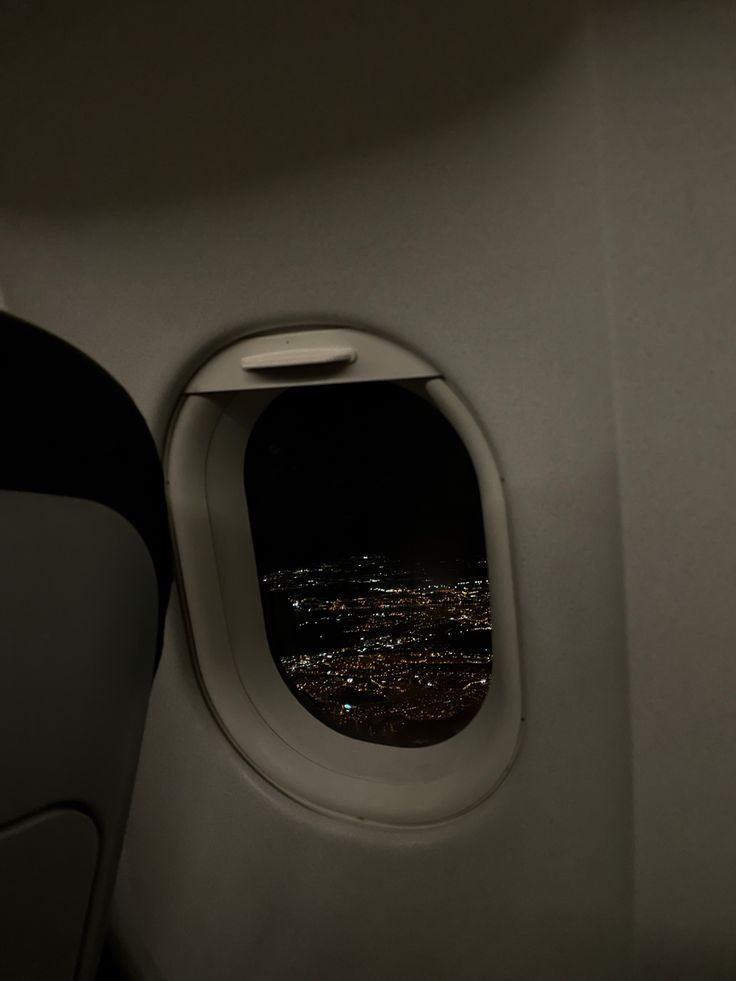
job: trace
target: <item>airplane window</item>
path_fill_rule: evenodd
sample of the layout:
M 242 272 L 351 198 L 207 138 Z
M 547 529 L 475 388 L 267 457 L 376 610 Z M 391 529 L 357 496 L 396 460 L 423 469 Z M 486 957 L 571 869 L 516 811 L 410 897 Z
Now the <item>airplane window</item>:
M 386 382 L 366 382 L 357 384 L 296 387 L 282 392 L 266 407 L 255 424 L 245 452 L 244 481 L 266 630 L 271 653 L 287 686 L 302 705 L 327 726 L 355 739 L 401 747 L 424 747 L 449 738 L 464 728 L 480 708 L 491 681 L 492 659 L 490 590 L 478 481 L 470 458 L 456 431 L 432 403 L 403 385 Z

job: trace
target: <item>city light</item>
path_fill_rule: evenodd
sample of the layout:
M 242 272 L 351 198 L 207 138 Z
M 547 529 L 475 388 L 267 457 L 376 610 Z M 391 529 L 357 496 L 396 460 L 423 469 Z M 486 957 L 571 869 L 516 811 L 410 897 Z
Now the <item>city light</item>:
M 384 556 L 361 556 L 353 559 L 294 570 L 281 570 L 263 577 L 264 606 L 272 652 L 293 692 L 318 719 L 346 734 L 369 741 L 410 746 L 428 745 L 455 734 L 474 716 L 483 700 L 490 682 L 492 659 L 490 598 L 486 562 L 457 561 L 432 572 L 392 561 Z

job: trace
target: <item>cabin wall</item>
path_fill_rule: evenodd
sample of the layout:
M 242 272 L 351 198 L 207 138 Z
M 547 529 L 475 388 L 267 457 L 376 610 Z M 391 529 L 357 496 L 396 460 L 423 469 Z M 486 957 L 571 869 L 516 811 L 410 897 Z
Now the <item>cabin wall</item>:
M 607 979 L 629 977 L 721 977 L 736 965 L 733 937 L 735 789 L 728 775 L 733 735 L 733 527 L 726 515 L 734 487 L 733 293 L 734 22 L 727 3 L 634 3 L 595 7 L 557 3 L 349 5 L 212 4 L 200 15 L 179 7 L 132 5 L 115 15 L 91 7 L 45 12 L 20 4 L 12 11 L 4 64 L 20 97 L 5 113 L 9 149 L 0 162 L 0 279 L 8 309 L 56 331 L 95 357 L 129 389 L 162 442 L 178 392 L 204 355 L 255 325 L 301 321 L 372 324 L 436 362 L 473 407 L 497 452 L 507 491 L 518 594 L 527 722 L 519 757 L 501 789 L 466 816 L 431 830 L 394 832 L 323 817 L 281 796 L 246 766 L 219 730 L 198 687 L 176 598 L 170 611 L 164 656 L 155 685 L 118 890 L 115 919 L 135 955 L 169 981 L 255 979 Z
M 616 395 L 630 673 L 636 883 L 635 908 L 640 963 L 646 978 L 725 978 L 736 974 L 736 843 L 732 831 L 736 810 L 734 764 L 736 665 L 733 590 L 736 579 L 736 529 L 731 513 L 736 494 L 736 386 L 735 382 L 736 134 L 736 19 L 731 2 L 681 3 L 624 4 L 604 11 L 596 22 L 606 238 L 607 242 L 613 373 Z

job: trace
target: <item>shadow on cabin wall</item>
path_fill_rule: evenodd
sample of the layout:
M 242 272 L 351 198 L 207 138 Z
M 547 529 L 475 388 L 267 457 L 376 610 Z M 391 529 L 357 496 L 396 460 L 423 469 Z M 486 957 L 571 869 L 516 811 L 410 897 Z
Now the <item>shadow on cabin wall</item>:
M 58 5 L 44 0 L 16 0 L 5 7 L 0 52 L 5 103 L 0 120 L 4 148 L 0 163 L 0 204 L 27 212 L 79 213 L 188 199 L 320 165 L 445 125 L 525 82 L 545 65 L 575 26 L 577 5 L 570 0 L 417 0 L 365 2 L 361 0 L 285 0 L 281 2 L 221 0 L 198 4 L 133 2 L 113 8 L 89 2 Z

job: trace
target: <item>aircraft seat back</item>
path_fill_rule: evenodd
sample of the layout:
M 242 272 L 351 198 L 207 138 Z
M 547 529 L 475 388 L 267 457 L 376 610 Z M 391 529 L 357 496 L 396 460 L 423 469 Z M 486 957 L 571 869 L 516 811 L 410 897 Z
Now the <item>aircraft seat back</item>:
M 0 494 L 0 770 L 0 977 L 37 981 L 92 978 L 98 958 L 130 800 L 149 693 L 161 639 L 170 568 L 163 485 L 156 450 L 145 423 L 123 390 L 90 360 L 56 338 L 3 314 L 0 338 L 5 346 L 7 373 L 0 395 L 3 413 Z

